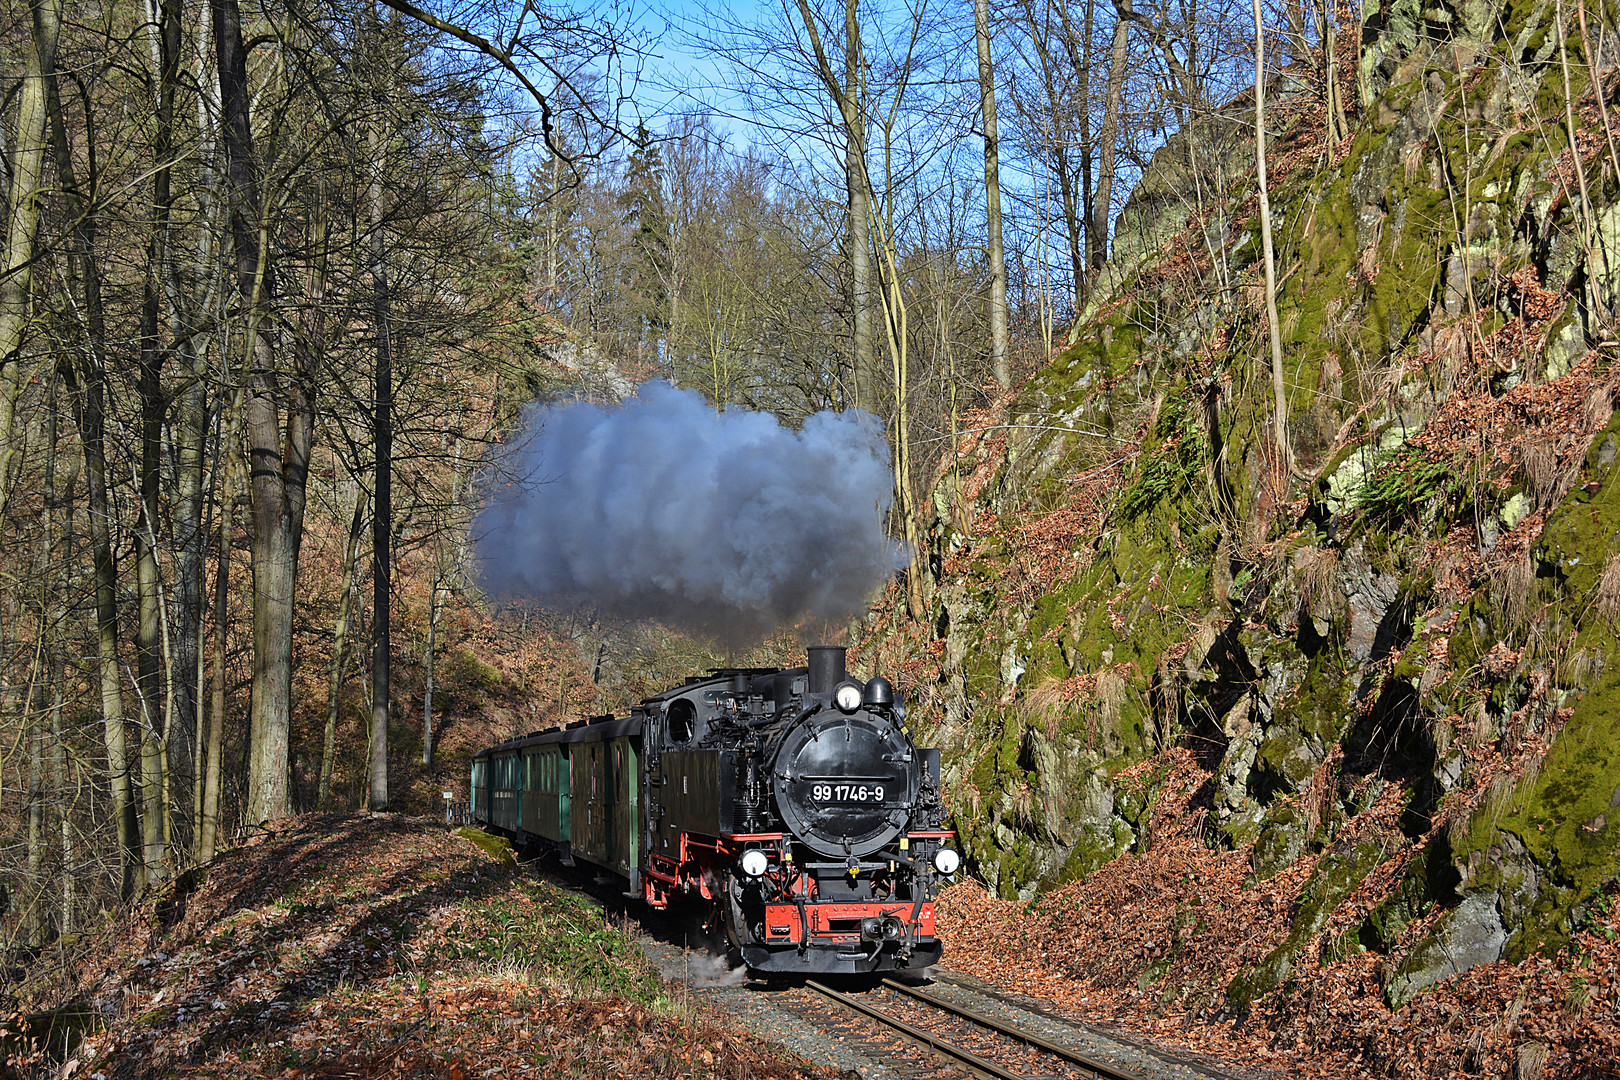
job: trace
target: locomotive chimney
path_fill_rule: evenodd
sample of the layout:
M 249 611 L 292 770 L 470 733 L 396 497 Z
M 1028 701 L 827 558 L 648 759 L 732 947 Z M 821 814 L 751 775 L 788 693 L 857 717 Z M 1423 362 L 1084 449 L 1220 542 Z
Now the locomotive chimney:
M 839 646 L 809 646 L 808 651 L 808 692 L 814 695 L 831 696 L 834 690 L 846 677 L 846 648 Z

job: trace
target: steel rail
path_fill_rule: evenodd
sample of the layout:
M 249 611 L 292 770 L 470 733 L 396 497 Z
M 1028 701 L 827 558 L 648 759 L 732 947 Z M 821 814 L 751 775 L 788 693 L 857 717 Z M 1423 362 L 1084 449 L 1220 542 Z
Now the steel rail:
M 1104 1064 L 1073 1050 L 1021 1031 L 1000 1021 L 953 1004 L 892 979 L 884 979 L 881 985 L 920 1001 L 1013 1038 L 1089 1070 L 1105 1080 L 1143 1080 L 1138 1075 L 1118 1067 Z
M 1029 1080 L 1029 1078 L 1013 1073 L 966 1050 L 944 1041 L 909 1024 L 810 979 L 805 986 L 850 1009 L 897 1030 L 911 1039 L 918 1041 L 947 1057 L 952 1058 L 995 1080 Z
M 932 1006 L 1051 1054 L 1091 1072 L 1099 1080 L 1142 1080 L 1137 1074 L 1098 1062 L 1072 1050 L 1020 1031 L 1006 1024 L 923 993 L 890 979 L 884 979 L 883 985 Z M 805 985 L 840 1004 L 897 1030 L 906 1036 L 997 1080 L 1032 1080 L 1026 1075 L 1013 1072 L 845 994 L 840 993 L 812 980 Z

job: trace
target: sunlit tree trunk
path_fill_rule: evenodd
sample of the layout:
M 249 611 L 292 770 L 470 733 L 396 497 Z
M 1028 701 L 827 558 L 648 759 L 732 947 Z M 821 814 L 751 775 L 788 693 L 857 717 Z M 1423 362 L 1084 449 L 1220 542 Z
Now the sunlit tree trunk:
M 332 666 L 317 789 L 317 808 L 324 811 L 330 807 L 331 779 L 335 755 L 336 730 L 350 640 L 350 624 L 357 587 L 356 574 L 363 539 L 368 501 L 366 494 L 356 485 L 354 506 L 346 539 L 338 610 L 334 621 Z
M 177 321 L 173 317 L 174 298 L 169 281 L 169 236 L 172 207 L 171 184 L 174 150 L 174 97 L 180 54 L 180 5 L 174 0 L 149 5 L 148 35 L 155 68 L 153 95 L 155 128 L 150 231 L 142 296 L 137 390 L 140 401 L 139 501 L 135 537 L 137 601 L 137 695 L 142 736 L 143 854 L 150 881 L 165 877 L 169 848 L 168 749 L 172 726 L 173 672 L 170 668 L 158 558 L 159 504 L 167 406 L 162 379 L 168 351 L 161 340 L 166 324 L 172 334 Z
M 136 686 L 137 718 L 141 732 L 142 850 L 148 881 L 161 881 L 165 875 L 166 849 L 163 827 L 165 807 L 163 787 L 163 680 L 161 606 L 157 545 L 158 504 L 165 406 L 161 384 L 162 352 L 159 341 L 156 265 L 148 270 L 142 308 L 142 326 L 137 391 L 141 402 L 138 510 L 134 534 L 137 607 L 136 648 L 137 671 Z M 160 229 L 168 214 L 167 169 L 159 168 L 155 177 L 158 194 L 153 198 Z M 162 255 L 152 249 L 149 260 L 156 264 Z M 161 243 L 154 238 L 153 249 Z
M 1276 274 L 1267 177 L 1264 85 L 1265 81 L 1265 31 L 1260 0 L 1253 0 L 1252 7 L 1256 35 L 1255 50 L 1255 121 L 1258 194 L 1264 268 L 1265 302 L 1267 313 L 1272 377 L 1275 399 L 1274 433 L 1281 476 L 1289 475 L 1292 466 L 1288 432 L 1287 402 L 1284 382 L 1282 345 L 1276 299 Z
M 392 475 L 393 397 L 391 303 L 383 228 L 382 175 L 385 154 L 379 118 L 367 131 L 373 171 L 370 188 L 371 239 L 370 270 L 373 292 L 375 367 L 373 430 L 375 462 L 372 567 L 373 571 L 372 710 L 368 806 L 375 811 L 386 810 L 389 804 L 388 737 L 391 691 Z
M 96 238 L 97 212 L 82 196 L 53 68 L 47 69 L 46 87 L 52 145 L 68 217 L 73 221 L 67 289 L 75 296 L 85 348 L 62 353 L 57 368 L 69 392 L 84 457 L 94 581 L 97 669 L 107 767 L 121 863 L 120 896 L 127 899 L 146 887 L 146 874 L 140 846 L 140 826 L 128 756 L 128 723 L 123 706 L 117 612 L 118 575 L 113 537 L 114 507 L 109 493 L 106 448 L 106 389 L 107 341 Z M 35 8 L 36 19 L 59 19 L 60 9 L 43 2 Z
M 60 30 L 61 0 L 38 0 L 34 5 L 33 41 L 24 51 L 24 68 L 18 96 L 17 119 L 11 159 L 10 217 L 5 240 L 4 271 L 0 275 L 0 518 L 9 505 L 13 461 L 16 451 L 15 410 L 31 376 L 23 367 L 21 351 L 30 314 L 33 265 L 45 188 L 42 174 L 48 145 L 48 105 Z
M 851 361 L 856 392 L 855 403 L 869 409 L 877 408 L 876 379 L 872 370 L 874 341 L 870 218 L 873 209 L 866 164 L 866 118 L 862 103 L 863 61 L 858 15 L 858 0 L 844 0 L 844 58 L 842 72 L 835 70 L 825 50 L 817 21 L 808 0 L 798 0 L 798 8 L 817 62 L 818 75 L 839 112 L 845 138 L 845 164 L 848 256 L 850 265 L 852 314 Z
M 53 592 L 47 629 L 50 705 L 49 710 L 48 757 L 56 836 L 56 861 L 61 884 L 56 930 L 60 936 L 72 932 L 75 891 L 72 822 L 67 808 L 68 779 L 66 735 L 63 729 L 63 705 L 69 612 L 68 601 L 74 586 L 67 556 L 74 550 L 72 507 L 73 475 L 60 476 L 57 448 L 60 422 L 57 395 L 58 380 L 53 376 L 48 390 L 44 520 Z
M 1348 136 L 1348 126 L 1338 79 L 1339 69 L 1337 54 L 1337 17 L 1335 0 L 1322 0 L 1322 37 L 1324 64 L 1325 98 L 1329 143 L 1336 144 Z
M 60 367 L 71 396 L 84 456 L 94 580 L 97 656 L 96 661 L 110 791 L 121 861 L 120 895 L 127 899 L 145 887 L 145 865 L 138 848 L 139 825 L 127 756 L 126 720 L 124 715 L 118 652 L 117 596 L 117 570 L 111 531 L 112 508 L 107 488 L 105 448 L 105 408 L 102 371 L 93 363 L 88 364 L 82 387 L 70 363 Z M 86 292 L 92 291 L 91 278 L 82 286 Z
M 1093 215 L 1092 235 L 1097 241 L 1091 252 L 1093 269 L 1100 268 L 1106 261 L 1109 248 L 1109 231 L 1116 166 L 1118 136 L 1128 53 L 1128 29 L 1131 19 L 1128 0 L 1117 0 L 1115 20 L 1102 126 L 1098 136 L 1100 157 Z
M 182 497 L 176 527 L 179 566 L 194 568 L 176 572 L 185 579 L 177 590 L 183 626 L 188 608 L 195 611 L 196 681 L 193 700 L 194 782 L 192 857 L 195 863 L 204 862 L 203 831 L 207 810 L 206 773 L 212 760 L 217 767 L 207 725 L 205 702 L 210 690 L 207 678 L 206 573 L 208 530 L 203 527 L 202 512 L 207 493 L 203 486 L 202 452 L 209 420 L 201 359 L 194 348 L 181 353 L 188 363 L 195 365 L 196 384 L 181 393 L 180 454 L 183 474 L 189 473 L 188 434 L 196 434 L 199 450 L 196 471 L 196 511 L 189 509 L 186 487 L 192 481 L 182 475 Z M 198 90 L 196 104 L 198 137 L 197 148 L 200 182 L 197 194 L 199 219 L 204 225 L 196 231 L 196 264 L 198 280 L 208 281 L 216 274 L 212 233 L 216 208 L 214 193 L 217 176 L 218 79 L 211 67 L 209 43 L 210 10 L 199 4 L 193 43 L 193 81 Z M 227 409 L 227 392 L 221 387 L 218 417 L 222 420 L 229 412 L 231 437 L 217 437 L 211 483 L 220 499 L 220 516 L 227 529 L 222 535 L 228 542 L 230 509 L 224 504 L 223 490 L 235 459 L 235 417 L 240 416 L 240 408 Z M 193 540 L 184 534 L 188 522 L 198 524 Z M 191 419 L 195 411 L 202 413 L 193 430 Z M 228 557 L 228 546 L 220 545 L 221 558 Z M 217 826 L 217 788 L 213 820 Z M 212 840 L 206 857 L 212 858 Z
M 290 781 L 291 670 L 294 593 L 314 418 L 314 391 L 311 371 L 279 372 L 264 317 L 276 294 L 262 213 L 249 114 L 246 55 L 237 0 L 210 0 L 219 84 L 235 279 L 246 375 L 245 429 L 248 443 L 253 575 L 253 675 L 246 821 L 255 825 L 291 814 Z
M 196 862 L 202 864 L 211 861 L 216 851 L 219 831 L 224 717 L 226 706 L 225 675 L 229 612 L 228 601 L 231 537 L 234 515 L 235 493 L 241 486 L 234 482 L 237 470 L 233 451 L 221 450 L 224 466 L 220 471 L 218 498 L 220 508 L 217 537 L 216 572 L 213 588 L 212 672 L 208 729 L 199 786 L 202 790 L 202 813 L 198 833 Z M 222 441 L 230 448 L 236 440 L 236 417 L 240 415 L 239 407 L 232 409 L 230 423 L 224 425 L 227 434 Z
M 425 687 L 423 711 L 423 744 L 422 763 L 425 768 L 431 769 L 433 764 L 434 732 L 433 698 L 435 686 L 436 632 L 443 606 L 441 599 L 442 577 L 436 577 L 431 586 L 426 651 L 424 662 L 425 676 Z
M 1095 151 L 1091 127 L 1090 96 L 1095 0 L 1085 0 L 1082 30 L 1077 34 L 1070 18 L 1067 2 L 1055 3 L 1062 31 L 1060 38 L 1065 47 L 1074 76 L 1080 82 L 1075 105 L 1079 128 L 1079 192 L 1064 154 L 1057 155 L 1065 215 L 1069 228 L 1071 256 L 1077 297 L 1088 287 L 1090 266 L 1106 258 L 1096 254 L 1099 244 L 1106 245 L 1106 234 L 1098 237 L 1095 227 L 1092 168 Z
M 984 145 L 984 161 L 990 282 L 990 307 L 989 316 L 991 343 L 990 356 L 992 371 L 998 384 L 1005 389 L 1011 385 L 1008 333 L 1005 259 L 1002 236 L 1001 194 L 999 176 L 999 144 L 987 0 L 975 0 L 975 22 Z

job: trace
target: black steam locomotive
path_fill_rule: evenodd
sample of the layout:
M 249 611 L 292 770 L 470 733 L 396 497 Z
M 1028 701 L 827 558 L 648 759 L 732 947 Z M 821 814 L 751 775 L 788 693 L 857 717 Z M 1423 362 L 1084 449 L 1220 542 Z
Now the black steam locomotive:
M 681 897 L 702 897 L 732 950 L 751 970 L 779 973 L 855 973 L 929 966 L 939 960 L 943 946 L 934 929 L 933 894 L 960 867 L 940 796 L 939 752 L 916 747 L 905 724 L 904 705 L 889 681 L 879 676 L 864 683 L 848 677 L 841 647 L 812 647 L 807 669 L 720 669 L 643 702 L 623 718 L 606 716 L 505 742 L 474 755 L 471 784 L 474 819 L 527 845 L 554 850 L 566 862 L 582 860 L 627 878 L 629 893 L 660 909 Z

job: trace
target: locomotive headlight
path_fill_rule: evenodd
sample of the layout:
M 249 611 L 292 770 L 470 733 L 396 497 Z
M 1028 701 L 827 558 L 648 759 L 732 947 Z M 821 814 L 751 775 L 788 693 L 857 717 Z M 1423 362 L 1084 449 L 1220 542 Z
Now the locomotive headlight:
M 846 682 L 838 685 L 834 692 L 834 703 L 838 709 L 845 713 L 851 713 L 860 707 L 862 700 L 862 687 L 852 682 Z
M 960 868 L 961 860 L 959 853 L 952 848 L 942 847 L 935 852 L 932 860 L 935 870 L 942 875 L 948 876 L 953 874 Z
M 740 866 L 744 874 L 752 878 L 760 877 L 766 872 L 768 861 L 766 854 L 758 849 L 751 849 L 743 853 L 740 862 Z

